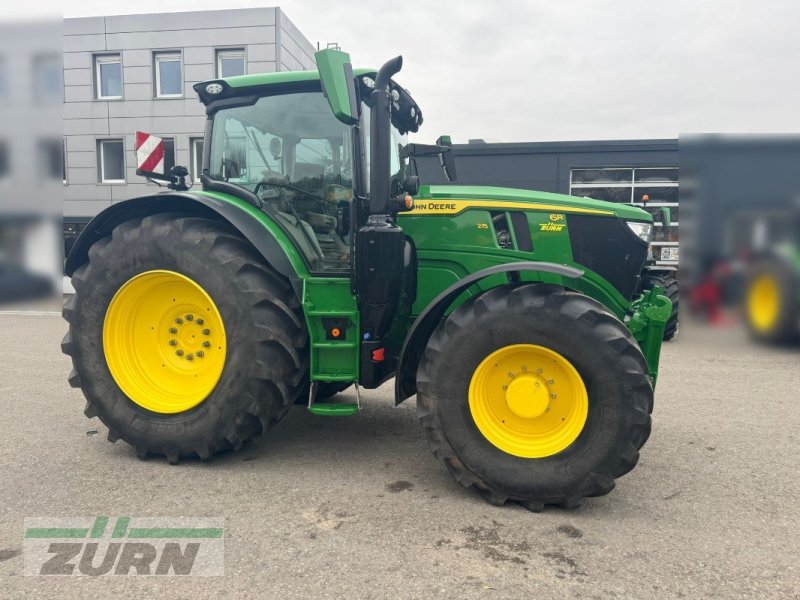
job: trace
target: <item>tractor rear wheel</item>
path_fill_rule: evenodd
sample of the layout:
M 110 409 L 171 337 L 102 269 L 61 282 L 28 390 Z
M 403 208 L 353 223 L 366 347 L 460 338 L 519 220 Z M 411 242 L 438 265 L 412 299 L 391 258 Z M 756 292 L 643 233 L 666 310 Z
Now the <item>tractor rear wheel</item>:
M 110 442 L 120 438 L 134 446 L 140 458 L 152 454 L 165 455 L 172 464 L 187 455 L 208 459 L 212 454 L 240 446 L 283 417 L 301 391 L 307 375 L 307 336 L 299 304 L 290 286 L 232 228 L 208 219 L 159 214 L 124 222 L 90 248 L 88 261 L 72 275 L 76 294 L 66 302 L 63 313 L 70 326 L 61 347 L 74 363 L 69 383 L 81 389 L 87 400 L 85 414 L 98 417 L 108 428 Z
M 664 294 L 672 301 L 672 310 L 671 315 L 665 326 L 663 340 L 668 341 L 673 339 L 678 331 L 679 323 L 679 299 L 680 299 L 678 278 L 673 273 L 666 273 L 662 274 L 646 274 L 644 289 L 651 289 L 657 285 L 663 288 Z
M 511 500 L 538 512 L 548 503 L 576 508 L 584 497 L 604 495 L 614 488 L 614 480 L 631 470 L 638 461 L 639 451 L 650 434 L 653 390 L 643 354 L 625 326 L 600 303 L 583 295 L 545 284 L 530 284 L 517 287 L 503 286 L 474 297 L 457 308 L 432 335 L 417 374 L 417 411 L 433 452 L 462 486 L 476 488 L 490 503 L 500 505 Z
M 745 319 L 751 335 L 756 341 L 769 344 L 783 344 L 795 342 L 800 338 L 800 276 L 792 271 L 790 267 L 780 259 L 763 259 L 755 265 L 750 272 L 746 286 Z

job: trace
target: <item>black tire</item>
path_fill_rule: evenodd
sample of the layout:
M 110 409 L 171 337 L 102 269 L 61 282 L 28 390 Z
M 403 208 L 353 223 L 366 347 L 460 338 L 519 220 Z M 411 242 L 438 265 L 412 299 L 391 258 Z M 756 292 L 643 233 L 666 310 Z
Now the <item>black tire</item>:
M 760 329 L 753 324 L 746 306 L 744 311 L 746 324 L 751 338 L 760 343 L 771 345 L 780 345 L 793 344 L 800 341 L 800 275 L 784 260 L 780 258 L 764 258 L 755 264 L 749 271 L 745 289 L 745 300 L 749 297 L 750 291 L 755 280 L 763 276 L 768 276 L 774 279 L 778 285 L 780 298 L 780 312 L 777 319 L 771 328 L 767 330 Z
M 495 506 L 512 500 L 536 512 L 548 504 L 576 508 L 584 497 L 604 495 L 613 489 L 615 480 L 636 466 L 641 448 L 650 434 L 653 391 L 644 357 L 626 327 L 600 303 L 586 296 L 543 283 L 515 287 L 498 287 L 469 300 L 454 311 L 432 335 L 417 374 L 417 412 L 434 455 L 442 461 L 461 486 L 474 489 Z M 517 343 L 538 344 L 558 352 L 575 366 L 585 383 L 589 398 L 589 411 L 586 423 L 578 438 L 567 449 L 546 458 L 528 459 L 505 453 L 485 439 L 473 421 L 468 403 L 468 390 L 472 374 L 483 359 L 498 348 Z
M 70 325 L 61 347 L 72 359 L 71 385 L 81 389 L 87 401 L 85 413 L 89 418 L 96 416 L 109 428 L 108 440 L 122 439 L 136 448 L 137 456 L 164 455 L 173 464 L 181 457 L 196 456 L 204 460 L 223 450 L 237 449 L 283 417 L 300 392 L 307 377 L 307 333 L 298 302 L 288 282 L 278 275 L 232 228 L 216 221 L 170 214 L 159 214 L 124 222 L 90 248 L 88 261 L 75 272 L 72 279 L 76 292 L 64 305 L 63 315 Z M 134 403 L 120 390 L 110 372 L 104 356 L 103 326 L 106 309 L 117 290 L 133 276 L 154 269 L 172 270 L 190 277 L 205 289 L 219 309 L 225 327 L 228 349 L 221 377 L 211 394 L 198 406 L 178 414 L 153 413 Z
M 651 289 L 657 285 L 663 288 L 664 294 L 672 301 L 672 310 L 671 315 L 665 326 L 663 340 L 668 341 L 672 340 L 678 331 L 679 325 L 679 300 L 680 298 L 678 277 L 671 273 L 657 274 L 645 274 L 645 280 L 644 289 Z

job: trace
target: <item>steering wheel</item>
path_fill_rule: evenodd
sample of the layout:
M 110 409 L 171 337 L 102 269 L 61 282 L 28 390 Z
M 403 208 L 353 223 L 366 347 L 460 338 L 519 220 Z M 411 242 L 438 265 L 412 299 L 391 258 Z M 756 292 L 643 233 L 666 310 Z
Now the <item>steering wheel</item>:
M 270 170 L 269 168 L 262 171 L 262 180 L 258 182 L 253 192 L 257 195 L 262 186 L 272 185 L 280 188 L 287 178 L 282 173 Z

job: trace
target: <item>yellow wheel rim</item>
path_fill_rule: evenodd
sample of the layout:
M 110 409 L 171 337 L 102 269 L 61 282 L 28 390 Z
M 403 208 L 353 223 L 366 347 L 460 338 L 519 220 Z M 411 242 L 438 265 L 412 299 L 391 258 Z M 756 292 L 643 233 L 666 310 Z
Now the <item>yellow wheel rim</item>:
M 182 274 L 164 270 L 152 270 L 133 277 L 117 291 L 106 312 L 103 330 L 103 344 L 106 361 L 114 380 L 127 397 L 138 405 L 153 412 L 171 414 L 189 410 L 204 401 L 216 386 L 224 367 L 226 352 L 225 332 L 219 311 L 211 298 L 200 285 Z
M 762 274 L 755 278 L 750 287 L 748 294 L 747 308 L 750 322 L 755 329 L 762 332 L 767 332 L 773 329 L 780 317 L 781 301 L 780 284 L 772 274 Z
M 560 354 L 542 346 L 526 344 L 517 344 L 500 348 L 486 357 L 476 369 L 471 380 L 468 394 L 470 411 L 476 425 L 484 437 L 495 446 L 506 453 L 525 458 L 541 458 L 557 454 L 572 444 L 583 430 L 588 413 L 588 394 L 582 378 L 572 364 Z

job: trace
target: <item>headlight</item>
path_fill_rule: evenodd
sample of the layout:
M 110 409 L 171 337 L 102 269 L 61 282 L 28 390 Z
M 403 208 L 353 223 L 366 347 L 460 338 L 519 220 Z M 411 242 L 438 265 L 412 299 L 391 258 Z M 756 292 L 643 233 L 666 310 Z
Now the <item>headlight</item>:
M 211 83 L 206 86 L 205 90 L 207 94 L 216 95 L 222 93 L 223 89 L 224 89 L 221 83 Z
M 644 241 L 649 244 L 650 243 L 653 229 L 652 223 L 637 222 L 631 221 L 626 221 L 627 224 L 631 231 Z

